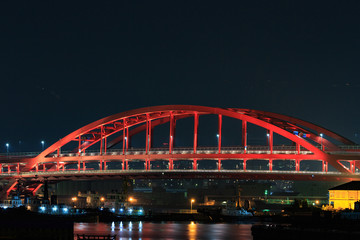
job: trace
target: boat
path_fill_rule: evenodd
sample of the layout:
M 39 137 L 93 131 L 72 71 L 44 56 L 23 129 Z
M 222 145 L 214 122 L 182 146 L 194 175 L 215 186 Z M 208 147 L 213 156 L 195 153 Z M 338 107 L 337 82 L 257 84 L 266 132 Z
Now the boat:
M 225 220 L 231 220 L 236 221 L 249 219 L 253 217 L 253 213 L 252 213 L 248 211 L 243 208 L 235 207 L 224 207 L 221 209 L 220 216 L 220 217 L 224 219 Z

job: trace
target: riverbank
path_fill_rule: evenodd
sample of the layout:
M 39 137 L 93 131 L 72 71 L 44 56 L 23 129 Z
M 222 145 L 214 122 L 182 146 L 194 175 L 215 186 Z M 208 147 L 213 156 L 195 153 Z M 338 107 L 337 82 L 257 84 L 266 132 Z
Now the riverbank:
M 360 238 L 360 220 L 358 219 L 345 218 L 342 212 L 335 213 L 324 211 L 312 212 L 299 214 L 266 216 L 259 218 L 260 221 L 252 226 L 252 230 L 253 240 L 271 239 L 286 240 L 291 239 L 298 240 L 302 239 L 331 240 L 339 240 L 351 238 L 355 239 Z

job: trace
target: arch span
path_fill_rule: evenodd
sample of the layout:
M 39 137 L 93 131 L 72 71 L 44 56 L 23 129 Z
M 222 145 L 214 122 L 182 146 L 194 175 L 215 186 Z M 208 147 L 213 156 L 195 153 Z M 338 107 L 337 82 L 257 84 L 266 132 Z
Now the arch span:
M 74 131 L 50 146 L 37 156 L 29 161 L 24 168 L 25 171 L 35 168 L 38 163 L 42 162 L 50 156 L 60 156 L 61 148 L 72 141 L 78 141 L 78 146 L 76 151 L 79 156 L 86 151 L 86 149 L 100 142 L 100 155 L 104 153 L 109 148 L 120 142 L 123 142 L 123 153 L 125 155 L 128 147 L 129 137 L 139 132 L 146 131 L 146 154 L 148 154 L 151 146 L 151 129 L 155 126 L 170 122 L 169 141 L 169 153 L 171 157 L 173 146 L 173 137 L 175 126 L 175 121 L 182 118 L 194 117 L 194 141 L 193 146 L 195 155 L 197 148 L 197 137 L 198 117 L 201 115 L 214 114 L 219 116 L 218 139 L 218 154 L 221 154 L 221 139 L 222 117 L 224 116 L 240 120 L 242 121 L 243 129 L 246 133 L 247 123 L 256 125 L 268 131 L 269 140 L 270 154 L 266 157 L 272 158 L 272 149 L 273 133 L 276 133 L 290 140 L 295 143 L 300 155 L 300 147 L 305 148 L 313 154 L 312 158 L 322 160 L 330 164 L 340 172 L 348 172 L 350 171 L 323 150 L 326 149 L 319 149 L 317 145 L 294 133 L 296 131 L 310 134 L 310 139 L 317 143 L 321 142 L 324 147 L 333 148 L 337 146 L 318 135 L 320 131 L 328 134 L 332 137 L 345 143 L 352 144 L 351 141 L 326 129 L 305 121 L 290 117 L 278 114 L 247 109 L 227 108 L 222 108 L 188 105 L 166 105 L 160 106 L 148 107 L 136 109 L 116 114 L 100 119 Z M 107 138 L 117 133 L 121 135 L 108 145 Z M 244 154 L 246 154 L 247 144 L 247 137 L 243 132 L 243 140 Z M 311 130 L 304 129 L 303 126 Z

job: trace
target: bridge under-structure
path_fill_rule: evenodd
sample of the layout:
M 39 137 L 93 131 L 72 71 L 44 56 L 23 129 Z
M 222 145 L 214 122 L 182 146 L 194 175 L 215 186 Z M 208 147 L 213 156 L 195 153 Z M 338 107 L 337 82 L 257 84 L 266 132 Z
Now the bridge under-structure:
M 42 152 L 38 154 L 31 153 L 20 155 L 15 154 L 0 156 L 0 179 L 6 179 L 8 183 L 3 189 L 0 197 L 8 196 L 14 190 L 19 191 L 21 185 L 28 183 L 23 189 L 34 194 L 41 186 L 43 181 L 58 181 L 70 179 L 145 178 L 208 178 L 265 179 L 315 180 L 347 181 L 360 178 L 359 168 L 360 148 L 352 141 L 334 132 L 312 123 L 292 117 L 274 113 L 240 108 L 220 108 L 186 105 L 166 105 L 142 108 L 120 113 L 95 121 L 69 134 L 53 144 Z M 198 147 L 199 116 L 216 115 L 218 120 L 217 129 L 217 147 Z M 238 119 L 242 129 L 238 146 L 228 147 L 222 146 L 223 117 Z M 193 118 L 192 146 L 185 148 L 175 147 L 176 122 L 186 118 Z M 248 124 L 256 125 L 266 131 L 267 146 L 254 146 L 248 145 Z M 164 124 L 169 125 L 167 147 L 156 148 L 152 147 L 154 128 Z M 135 149 L 129 147 L 130 138 L 139 133 L 145 133 L 145 148 Z M 321 171 L 307 171 L 301 169 L 300 164 L 307 161 L 316 161 L 321 163 Z M 274 146 L 274 133 L 292 142 L 287 146 Z M 281 170 L 274 169 L 275 163 L 281 161 L 292 162 L 293 169 Z M 266 169 L 249 169 L 248 164 L 255 160 L 266 161 Z M 199 163 L 210 160 L 216 162 L 216 169 L 199 169 Z M 236 169 L 225 169 L 224 163 L 235 160 L 240 162 Z M 140 162 L 144 165 L 142 169 L 132 169 L 130 165 L 136 162 Z M 159 169 L 155 166 L 158 161 L 166 162 L 166 168 Z M 190 162 L 190 166 L 185 169 L 178 166 L 181 161 Z M 75 142 L 76 146 L 70 151 L 61 150 L 68 146 L 73 146 Z M 117 163 L 117 169 L 110 169 L 109 163 Z M 329 171 L 329 164 L 333 167 L 335 171 Z

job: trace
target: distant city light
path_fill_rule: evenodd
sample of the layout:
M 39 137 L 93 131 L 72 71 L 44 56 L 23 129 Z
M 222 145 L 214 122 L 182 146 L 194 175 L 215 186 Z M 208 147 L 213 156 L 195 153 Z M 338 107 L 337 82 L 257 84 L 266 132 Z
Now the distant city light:
M 52 208 L 52 212 L 53 210 L 54 212 L 58 210 L 57 206 L 55 206 Z
M 324 134 L 320 133 L 320 137 L 323 137 L 323 135 Z

